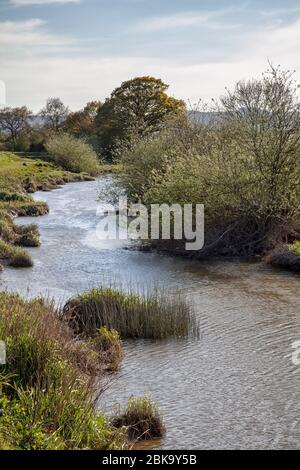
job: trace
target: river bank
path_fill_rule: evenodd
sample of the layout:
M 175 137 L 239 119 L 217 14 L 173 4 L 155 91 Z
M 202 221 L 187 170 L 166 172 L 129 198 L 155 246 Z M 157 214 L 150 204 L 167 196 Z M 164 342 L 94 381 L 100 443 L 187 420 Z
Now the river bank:
M 47 155 L 39 154 L 18 154 L 10 152 L 0 152 L 0 270 L 5 266 L 9 265 L 15 267 L 32 267 L 32 259 L 21 247 L 37 247 L 40 243 L 38 232 L 34 224 L 30 226 L 17 226 L 13 221 L 16 217 L 25 216 L 35 217 L 47 214 L 49 209 L 46 203 L 33 199 L 31 194 L 37 191 L 50 191 L 70 182 L 92 181 L 96 179 L 85 173 L 74 173 L 63 170 L 48 160 Z M 102 165 L 99 173 L 113 172 L 116 168 L 112 165 Z

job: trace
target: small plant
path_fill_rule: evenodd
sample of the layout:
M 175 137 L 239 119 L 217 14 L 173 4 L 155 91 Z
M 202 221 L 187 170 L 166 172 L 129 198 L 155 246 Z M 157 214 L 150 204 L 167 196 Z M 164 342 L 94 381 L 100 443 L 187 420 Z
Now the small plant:
M 109 329 L 105 327 L 101 327 L 97 332 L 95 336 L 92 341 L 92 343 L 98 353 L 99 353 L 103 363 L 107 365 L 107 369 L 111 371 L 117 370 L 123 357 L 123 353 L 120 340 L 120 337 L 117 331 Z
M 155 293 L 146 297 L 141 296 L 134 293 L 127 293 L 116 289 L 101 287 L 80 295 L 68 302 L 65 306 L 63 311 L 70 324 L 77 332 L 92 335 L 101 327 L 117 330 L 122 338 L 136 338 L 159 339 L 171 337 L 184 337 L 190 334 L 199 334 L 195 318 L 191 308 L 183 298 L 173 297 L 160 293 Z
M 130 397 L 126 406 L 124 407 L 118 407 L 117 411 L 111 420 L 112 426 L 118 428 L 125 427 L 126 429 L 128 440 L 132 442 L 133 441 L 145 440 L 157 438 L 161 438 L 165 432 L 165 428 L 163 424 L 162 418 L 157 406 L 146 396 L 141 398 L 134 397 Z
M 11 245 L 0 238 L 0 259 L 5 260 L 8 265 L 14 267 L 20 268 L 21 267 L 29 267 L 33 266 L 33 261 L 28 253 L 17 246 Z

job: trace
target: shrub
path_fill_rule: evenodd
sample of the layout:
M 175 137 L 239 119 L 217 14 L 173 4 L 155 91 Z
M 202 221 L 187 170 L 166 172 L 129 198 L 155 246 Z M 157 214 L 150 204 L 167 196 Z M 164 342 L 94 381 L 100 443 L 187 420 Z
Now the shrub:
M 129 441 L 134 441 L 151 439 L 163 437 L 165 430 L 162 419 L 157 406 L 151 402 L 151 400 L 146 396 L 141 398 L 131 397 L 128 401 L 127 406 L 118 408 L 116 413 L 111 420 L 111 425 L 117 428 L 125 427 Z
M 57 134 L 49 138 L 46 144 L 46 149 L 52 161 L 60 165 L 63 169 L 77 173 L 84 172 L 92 175 L 96 175 L 99 173 L 100 165 L 96 154 L 88 144 L 82 139 L 76 138 L 67 134 Z
M 64 308 L 64 314 L 74 329 L 80 333 L 92 335 L 101 327 L 117 330 L 122 338 L 138 338 L 161 339 L 169 337 L 183 337 L 189 334 L 197 334 L 198 330 L 193 312 L 185 300 L 179 297 L 173 298 L 162 293 L 155 293 L 145 297 L 115 289 L 101 287 L 80 295 L 68 302 Z

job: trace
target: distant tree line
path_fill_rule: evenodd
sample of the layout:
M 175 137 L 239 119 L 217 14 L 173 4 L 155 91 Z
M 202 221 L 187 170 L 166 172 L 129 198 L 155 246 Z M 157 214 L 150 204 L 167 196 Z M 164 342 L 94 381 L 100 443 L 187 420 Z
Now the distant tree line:
M 49 98 L 41 111 L 36 116 L 25 106 L 12 108 L 8 107 L 0 110 L 0 117 L 1 147 L 17 151 L 43 152 L 46 148 L 46 142 L 56 134 L 64 133 L 79 139 L 84 139 L 93 149 L 101 159 L 112 161 L 117 153 L 120 146 L 130 142 L 134 138 L 144 136 L 159 130 L 164 124 L 169 116 L 185 112 L 185 103 L 167 95 L 168 86 L 162 80 L 147 76 L 136 78 L 122 83 L 120 87 L 116 88 L 104 102 L 94 101 L 88 102 L 83 109 L 73 112 L 58 98 Z

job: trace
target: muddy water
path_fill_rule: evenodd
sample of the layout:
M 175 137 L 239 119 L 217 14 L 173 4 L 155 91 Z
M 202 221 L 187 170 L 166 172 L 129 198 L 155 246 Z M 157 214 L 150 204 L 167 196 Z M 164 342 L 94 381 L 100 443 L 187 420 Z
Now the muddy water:
M 0 276 L 1 289 L 18 290 L 24 295 L 44 294 L 62 301 L 80 291 L 96 286 L 101 282 L 144 287 L 159 285 L 171 290 L 179 290 L 186 293 L 194 304 L 201 327 L 201 337 L 198 341 L 190 340 L 154 342 L 148 341 L 124 342 L 125 356 L 122 367 L 103 399 L 103 405 L 108 411 L 113 403 L 125 401 L 131 394 L 141 395 L 146 392 L 159 403 L 165 419 L 167 434 L 156 446 L 164 449 L 251 448 L 269 449 L 276 448 L 300 449 L 300 366 L 293 365 L 291 358 L 293 341 L 300 340 L 300 321 L 299 276 L 272 269 L 258 263 L 220 262 L 200 263 L 130 250 L 119 243 L 98 241 L 95 233 L 98 190 L 110 184 L 106 177 L 97 182 L 72 183 L 49 193 L 36 193 L 35 198 L 47 201 L 51 209 L 50 215 L 33 220 L 27 218 L 18 222 L 36 222 L 40 229 L 43 244 L 40 248 L 30 250 L 35 262 L 34 268 L 21 270 L 7 269 Z

